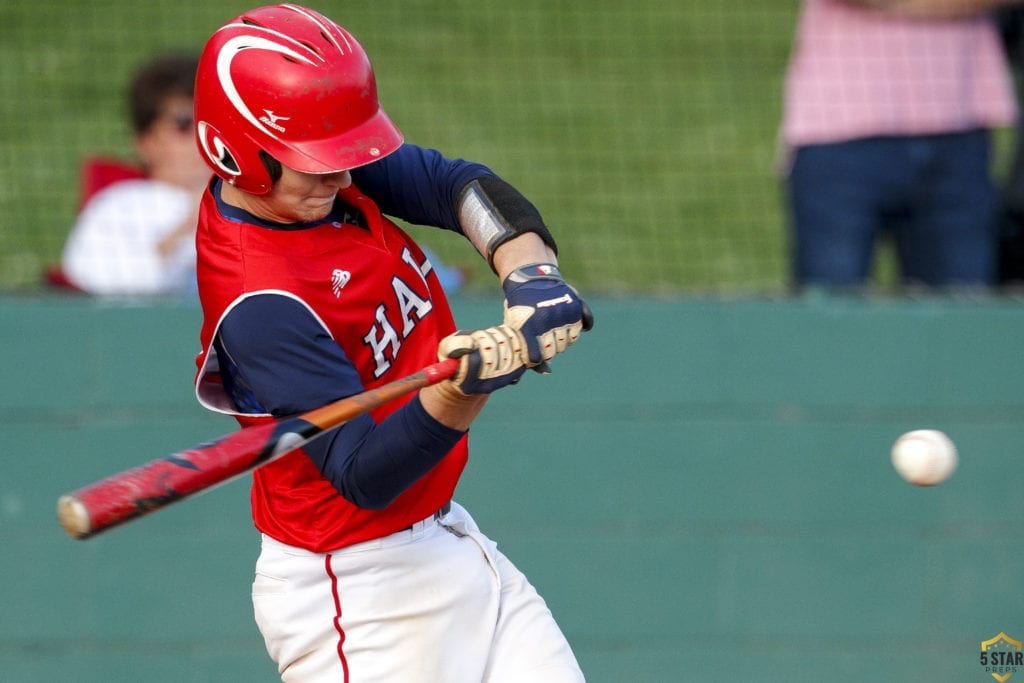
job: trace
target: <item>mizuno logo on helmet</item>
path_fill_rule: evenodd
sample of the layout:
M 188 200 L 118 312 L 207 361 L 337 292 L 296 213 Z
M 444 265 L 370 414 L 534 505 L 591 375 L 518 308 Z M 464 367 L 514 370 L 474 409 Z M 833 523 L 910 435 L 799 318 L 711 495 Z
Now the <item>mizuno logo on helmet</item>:
M 278 124 L 277 121 L 286 121 L 290 120 L 290 117 L 277 116 L 270 110 L 263 109 L 266 115 L 259 118 L 260 121 L 280 132 L 286 131 L 285 127 Z
M 251 123 L 268 135 L 277 138 L 267 127 L 271 126 L 277 131 L 284 131 L 284 128 L 273 122 L 277 120 L 266 116 L 257 118 L 242 97 L 237 88 L 232 75 L 231 64 L 235 57 L 245 50 L 256 49 L 272 51 L 314 66 L 322 60 L 318 55 L 287 36 L 274 31 L 266 30 L 267 34 L 282 42 L 294 43 L 301 52 L 269 39 L 258 36 L 237 36 L 226 41 L 217 56 L 216 68 L 219 81 L 224 94 L 239 113 Z M 270 111 L 264 110 L 269 115 Z

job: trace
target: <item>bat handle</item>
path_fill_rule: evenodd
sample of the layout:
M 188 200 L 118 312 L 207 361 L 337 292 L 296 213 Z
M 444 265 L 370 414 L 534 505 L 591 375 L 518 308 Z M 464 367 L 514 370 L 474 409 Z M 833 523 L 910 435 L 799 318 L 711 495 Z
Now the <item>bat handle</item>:
M 455 375 L 458 370 L 460 362 L 458 359 L 449 358 L 425 367 L 422 371 L 426 377 L 429 386 L 442 381 L 450 379 Z

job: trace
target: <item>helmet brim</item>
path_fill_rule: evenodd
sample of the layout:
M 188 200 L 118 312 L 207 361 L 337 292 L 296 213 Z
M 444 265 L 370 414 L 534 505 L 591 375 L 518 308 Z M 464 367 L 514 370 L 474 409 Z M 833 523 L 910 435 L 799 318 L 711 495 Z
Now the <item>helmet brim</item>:
M 404 140 L 404 135 L 381 108 L 376 113 L 361 124 L 336 137 L 306 141 L 293 141 L 276 149 L 266 149 L 268 153 L 287 167 L 300 172 L 316 174 L 334 173 L 357 168 L 381 159 L 395 151 L 401 146 Z

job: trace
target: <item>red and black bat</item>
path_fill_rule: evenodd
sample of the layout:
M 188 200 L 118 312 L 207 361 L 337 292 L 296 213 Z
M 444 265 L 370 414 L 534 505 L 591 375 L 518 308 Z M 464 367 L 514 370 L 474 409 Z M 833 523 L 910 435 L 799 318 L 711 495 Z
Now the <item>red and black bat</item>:
M 458 369 L 459 360 L 449 359 L 428 366 L 413 374 L 294 417 L 245 428 L 219 439 L 151 461 L 61 496 L 56 504 L 59 522 L 73 539 L 87 539 L 109 529 L 231 480 L 302 446 L 323 433 L 401 396 L 452 377 Z

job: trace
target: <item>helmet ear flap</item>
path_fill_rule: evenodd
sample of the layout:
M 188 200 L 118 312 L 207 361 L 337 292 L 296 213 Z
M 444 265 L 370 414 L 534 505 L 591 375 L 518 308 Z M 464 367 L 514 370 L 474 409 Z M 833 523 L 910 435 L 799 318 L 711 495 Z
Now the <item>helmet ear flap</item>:
M 243 156 L 234 152 L 220 132 L 206 121 L 198 121 L 196 125 L 196 133 L 199 150 L 214 170 L 216 174 L 230 184 L 252 194 L 264 194 L 271 189 L 273 181 L 264 165 L 256 154 L 253 159 L 247 159 Z

